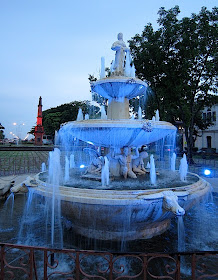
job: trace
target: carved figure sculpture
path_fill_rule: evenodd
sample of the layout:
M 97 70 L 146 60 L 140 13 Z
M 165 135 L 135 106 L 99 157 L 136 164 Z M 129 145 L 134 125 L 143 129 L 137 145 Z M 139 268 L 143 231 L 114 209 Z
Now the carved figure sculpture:
M 91 160 L 91 164 L 88 167 L 85 173 L 86 175 L 86 173 L 97 174 L 101 174 L 102 164 L 103 164 L 101 158 L 96 154 L 92 161 Z
M 174 193 L 173 191 L 164 191 L 163 193 L 162 191 L 163 197 L 163 207 L 165 210 L 173 212 L 174 214 L 178 216 L 183 215 L 185 214 L 185 210 L 178 204 L 178 198 Z
M 135 172 L 137 174 L 142 175 L 146 174 L 146 170 L 144 166 L 144 162 L 143 160 L 148 157 L 148 153 L 145 151 L 141 151 L 138 158 L 133 159 L 132 164 L 133 168 L 133 172 Z
M 119 33 L 117 37 L 118 39 L 118 41 L 114 42 L 111 48 L 112 50 L 116 51 L 115 58 L 115 60 L 112 71 L 114 71 L 114 74 L 118 76 L 123 76 L 124 74 L 124 69 L 125 51 L 126 53 L 129 49 L 126 46 L 125 42 L 123 40 L 123 34 L 121 33 Z
M 114 156 L 113 154 L 113 158 L 116 159 L 118 159 L 119 165 L 120 163 L 121 170 L 121 174 L 126 180 L 127 176 L 131 178 L 137 178 L 136 174 L 132 171 L 132 159 L 139 157 L 139 153 L 137 148 L 136 150 L 136 154 L 135 156 L 131 154 L 131 150 L 129 147 L 125 146 L 124 148 L 123 146 L 123 150 L 121 154 Z
M 10 192 L 16 193 L 20 192 L 18 193 L 24 193 L 28 192 L 28 188 L 25 183 L 20 183 L 22 184 L 19 184 L 15 186 L 10 189 L 12 191 Z

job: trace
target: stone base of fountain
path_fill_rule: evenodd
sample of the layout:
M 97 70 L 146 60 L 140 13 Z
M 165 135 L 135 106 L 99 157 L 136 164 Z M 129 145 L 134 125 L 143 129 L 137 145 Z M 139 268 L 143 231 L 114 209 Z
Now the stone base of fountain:
M 167 193 L 173 193 L 178 200 L 179 205 L 186 211 L 203 198 L 209 193 L 211 188 L 209 183 L 204 180 L 197 175 L 195 175 L 198 180 L 194 183 L 186 186 L 163 189 L 137 190 L 119 190 L 89 189 L 59 186 L 59 198 L 61 201 L 62 215 L 69 221 L 74 232 L 85 236 L 89 238 L 104 240 L 124 240 L 147 239 L 160 234 L 167 230 L 170 225 L 170 219 L 176 216 L 173 210 L 167 211 L 163 206 L 163 202 Z M 43 196 L 52 197 L 52 189 L 45 183 L 40 180 L 37 174 L 36 179 L 39 187 L 34 187 L 35 192 Z

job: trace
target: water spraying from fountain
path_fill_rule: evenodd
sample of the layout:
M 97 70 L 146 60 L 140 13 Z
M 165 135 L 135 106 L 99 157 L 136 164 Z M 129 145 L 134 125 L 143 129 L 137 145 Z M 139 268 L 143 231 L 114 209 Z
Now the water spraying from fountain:
M 142 110 L 140 106 L 139 105 L 138 112 L 138 119 L 140 119 L 141 121 L 142 117 Z
M 85 120 L 89 120 L 89 114 L 85 114 Z
M 177 170 L 176 169 L 176 155 L 174 152 L 173 154 L 170 161 L 170 169 L 173 171 Z
M 159 112 L 159 110 L 157 108 L 155 115 L 155 121 L 160 121 Z
M 181 182 L 182 180 L 183 182 L 186 180 L 188 169 L 188 165 L 187 161 L 186 154 L 183 154 L 183 157 L 180 161 L 180 163 L 179 170 Z
M 73 152 L 70 156 L 70 166 L 71 170 L 73 168 L 75 168 L 75 158 Z
M 101 177 L 102 187 L 108 186 L 109 184 L 109 172 L 110 174 L 109 167 L 109 162 L 107 157 L 105 156 L 102 158 L 103 164 L 101 172 Z
M 150 157 L 150 178 L 151 184 L 155 186 L 156 184 L 156 171 L 154 157 L 152 154 Z
M 46 164 L 43 162 L 41 166 L 41 172 L 46 172 Z
M 69 181 L 70 179 L 69 171 L 70 167 L 70 163 L 68 158 L 69 157 L 65 156 L 65 172 L 64 181 L 65 183 Z
M 83 119 L 83 113 L 81 108 L 80 107 L 78 113 L 77 117 L 77 121 L 82 121 Z

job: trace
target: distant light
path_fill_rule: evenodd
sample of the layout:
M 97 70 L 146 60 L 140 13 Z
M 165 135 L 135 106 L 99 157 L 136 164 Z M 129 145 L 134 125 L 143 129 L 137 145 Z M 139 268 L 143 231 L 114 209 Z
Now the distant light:
M 169 151 L 170 151 L 170 149 L 166 150 Z
M 209 174 L 210 176 L 211 172 L 209 169 L 205 169 L 204 171 L 204 175 L 208 176 Z
M 86 166 L 82 164 L 81 166 L 80 164 L 80 167 L 81 169 L 85 167 Z
M 90 141 L 87 141 L 88 144 L 94 145 L 95 144 Z

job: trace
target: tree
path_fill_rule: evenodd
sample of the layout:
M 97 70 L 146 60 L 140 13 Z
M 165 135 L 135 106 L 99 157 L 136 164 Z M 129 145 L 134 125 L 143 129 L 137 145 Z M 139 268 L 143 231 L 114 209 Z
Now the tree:
M 43 125 L 45 134 L 54 136 L 56 130 L 57 132 L 60 128 L 61 124 L 63 124 L 70 121 L 76 121 L 79 109 L 80 108 L 81 108 L 84 114 L 89 114 L 90 119 L 91 118 L 97 118 L 100 116 L 100 112 L 99 107 L 94 106 L 89 103 L 91 102 L 86 100 L 84 101 L 75 101 L 68 103 L 43 111 Z M 33 126 L 29 133 L 34 135 L 35 126 Z
M 192 155 L 192 151 L 194 144 L 194 135 L 196 128 L 201 129 L 206 127 L 210 124 L 203 121 L 201 112 L 205 106 L 212 106 L 215 102 L 214 93 L 217 93 L 217 75 L 218 63 L 217 45 L 218 31 L 217 27 L 218 9 L 214 8 L 210 11 L 203 7 L 198 14 L 192 14 L 191 17 L 185 17 L 180 20 L 178 18 L 180 11 L 178 5 L 173 8 L 168 10 L 160 7 L 158 21 L 160 28 L 155 32 L 151 24 L 147 24 L 144 29 L 141 35 L 137 34 L 129 41 L 132 54 L 138 77 L 147 81 L 155 94 L 151 97 L 153 100 L 153 109 L 159 109 L 161 118 L 167 121 L 174 122 L 178 120 L 182 121 L 185 132 L 187 144 L 187 151 L 189 163 L 193 162 Z

